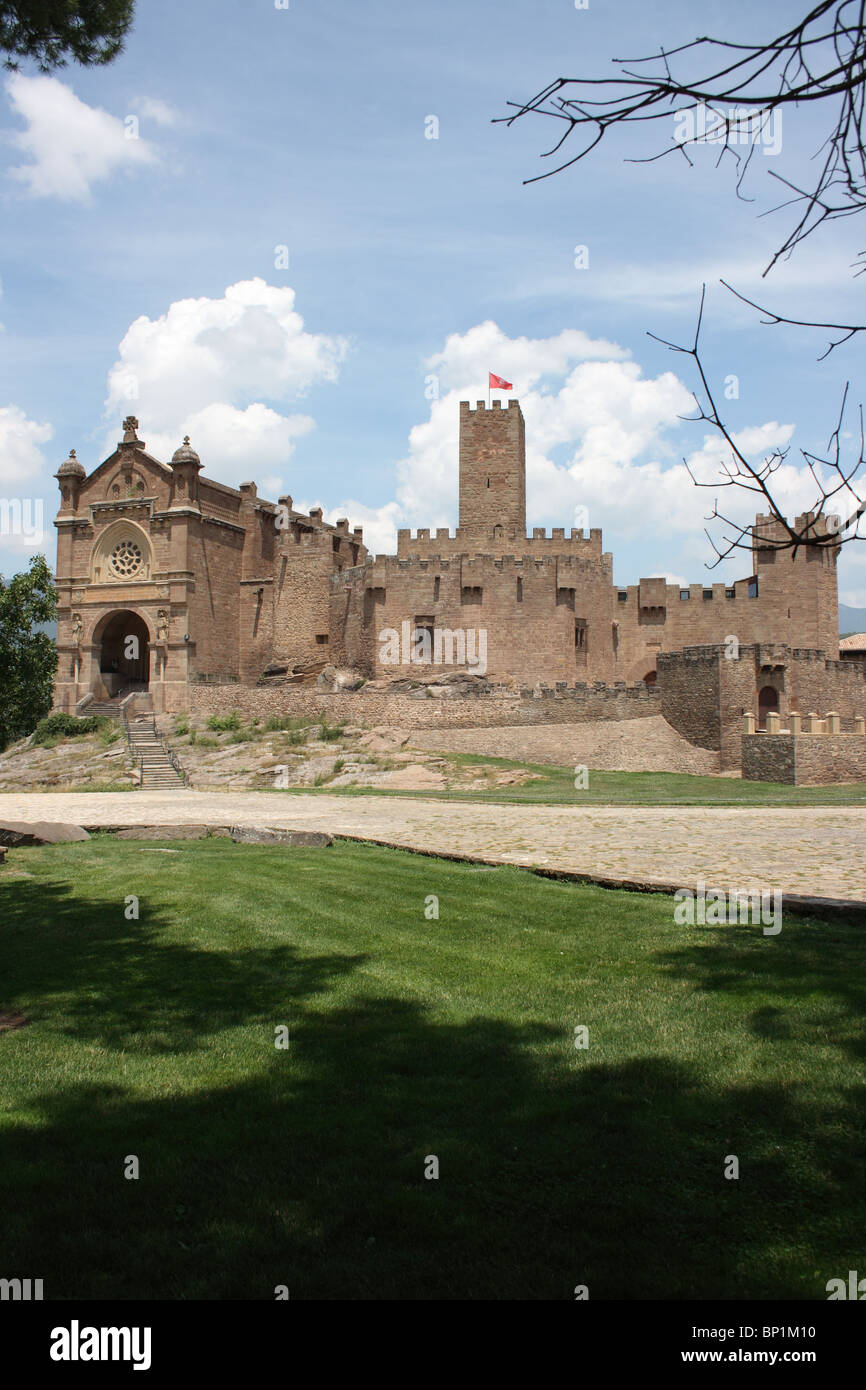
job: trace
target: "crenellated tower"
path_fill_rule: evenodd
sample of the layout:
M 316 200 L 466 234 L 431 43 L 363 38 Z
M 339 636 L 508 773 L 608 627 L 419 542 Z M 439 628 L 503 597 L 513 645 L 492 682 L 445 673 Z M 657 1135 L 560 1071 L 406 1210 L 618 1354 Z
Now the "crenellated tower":
M 526 528 L 525 437 L 524 418 L 518 401 L 512 398 L 504 410 L 497 400 L 489 410 L 481 400 L 473 412 L 468 401 L 460 402 L 459 435 L 459 525 L 466 538 L 474 541 L 525 538 Z

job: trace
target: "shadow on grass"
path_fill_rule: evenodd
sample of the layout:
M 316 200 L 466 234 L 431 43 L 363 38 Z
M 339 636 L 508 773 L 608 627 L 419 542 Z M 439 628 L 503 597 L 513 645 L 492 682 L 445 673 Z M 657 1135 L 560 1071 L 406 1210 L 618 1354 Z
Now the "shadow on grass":
M 289 947 L 205 952 L 161 940 L 159 922 L 102 921 L 102 908 L 48 885 L 20 885 L 1 938 L 3 957 L 34 941 L 14 979 L 22 995 L 73 1008 L 70 1033 L 79 1040 L 151 1051 L 150 1034 L 170 1051 L 188 1051 L 201 1033 L 261 1022 L 261 1054 L 226 1039 L 226 1071 L 241 1079 L 178 1095 L 159 1053 L 164 1096 L 86 1081 L 33 1088 L 28 1120 L 0 1128 L 1 1275 L 44 1278 L 46 1298 L 270 1299 L 282 1283 L 295 1299 L 569 1299 L 579 1283 L 595 1298 L 823 1298 L 826 1281 L 848 1271 L 865 1213 L 860 1177 L 866 1100 L 861 1092 L 838 1093 L 832 1109 L 774 1085 L 708 1087 L 690 1061 L 651 1056 L 605 1065 L 573 1050 L 550 1025 L 479 1017 L 458 1024 L 436 1021 L 412 998 L 363 995 L 362 957 L 337 953 L 300 957 Z M 665 959 L 699 988 L 744 989 L 740 964 L 699 959 L 682 950 Z M 762 978 L 761 991 L 833 985 L 818 953 L 788 958 L 787 975 Z M 282 1053 L 273 1047 L 273 1025 L 282 1021 L 291 1001 L 292 1045 Z M 779 1028 L 775 1004 L 755 1007 L 756 1028 Z M 343 1004 L 328 996 L 355 976 L 358 990 Z M 722 1177 L 728 1154 L 740 1157 L 740 1181 Z M 124 1158 L 139 1157 L 141 1178 L 123 1179 Z M 429 1155 L 439 1159 L 439 1180 L 424 1180 Z
M 76 1038 L 116 1049 L 133 1048 L 137 1052 L 174 1054 L 203 1048 L 213 1033 L 261 1019 L 272 1025 L 287 997 L 302 1000 L 328 988 L 329 983 L 363 963 L 365 957 L 344 955 L 304 957 L 293 946 L 251 947 L 235 953 L 165 939 L 165 928 L 173 924 L 170 915 L 143 903 L 139 920 L 126 920 L 123 898 L 86 902 L 64 882 L 0 882 L 0 1007 L 6 1000 L 8 982 L 14 980 L 16 996 L 42 1000 L 42 1016 L 63 1015 L 65 1030 Z M 31 1022 L 40 1021 L 38 1008 L 30 1013 Z
M 656 959 L 665 973 L 692 985 L 695 990 L 716 995 L 726 995 L 739 1004 L 754 1035 L 776 1042 L 819 1042 L 835 1047 L 856 1062 L 866 1061 L 866 972 L 866 933 L 862 926 L 843 926 L 814 919 L 787 919 L 779 936 L 768 939 L 750 929 L 733 926 L 703 929 L 704 943 L 657 954 Z M 784 999 L 785 1009 L 774 1001 Z

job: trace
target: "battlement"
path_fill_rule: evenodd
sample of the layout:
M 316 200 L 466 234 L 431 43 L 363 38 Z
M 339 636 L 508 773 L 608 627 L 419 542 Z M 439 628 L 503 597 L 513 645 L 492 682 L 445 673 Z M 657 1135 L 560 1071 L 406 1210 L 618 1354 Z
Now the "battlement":
M 602 530 L 594 527 L 588 532 L 578 528 L 554 528 L 549 532 L 543 527 L 534 527 L 530 537 L 514 528 L 494 527 L 481 528 L 473 526 L 456 528 L 453 532 L 448 528 L 418 528 L 417 533 L 405 528 L 397 531 L 397 555 L 405 558 L 446 554 L 450 557 L 472 554 L 477 555 L 561 555 L 589 553 L 602 558 Z
M 638 585 L 617 586 L 619 602 L 630 603 L 633 599 L 639 608 L 658 607 L 671 607 L 677 603 L 694 601 L 707 602 L 717 600 L 721 602 L 733 602 L 739 599 L 758 597 L 758 591 L 753 578 L 742 579 L 730 584 L 716 583 L 709 585 L 702 583 L 682 585 L 670 584 L 664 578 L 640 578 Z
M 851 668 L 859 668 L 859 663 L 828 657 L 826 650 L 811 648 L 792 648 L 786 644 L 758 642 L 738 645 L 738 659 L 752 658 L 759 666 L 774 667 L 786 666 L 792 661 L 800 663 L 810 663 L 824 670 L 845 673 Z M 678 650 L 658 653 L 658 669 L 683 661 L 692 662 L 730 660 L 730 649 L 727 643 L 709 643 L 698 645 L 688 645 Z
M 469 415 L 502 413 L 502 404 L 500 400 L 493 401 L 489 409 L 482 399 L 476 403 L 476 410 L 472 409 L 469 401 L 462 401 L 458 404 L 461 418 Z M 521 413 L 519 402 L 515 397 L 508 401 L 506 410 Z
M 370 584 L 384 582 L 390 575 L 446 573 L 456 567 L 464 574 L 479 575 L 501 575 L 512 571 L 518 577 L 535 571 L 559 576 L 595 574 L 603 570 L 609 582 L 613 556 L 600 552 L 600 532 L 597 541 L 585 542 L 585 548 L 572 554 L 554 550 L 546 555 L 528 552 L 513 554 L 481 554 L 457 551 L 450 555 L 440 554 L 434 546 L 430 554 L 400 554 L 396 556 L 380 555 L 368 561 L 364 569 Z
M 584 698 L 590 695 L 622 696 L 659 702 L 661 697 L 660 692 L 656 686 L 640 681 L 629 684 L 624 681 L 609 682 L 599 681 L 591 683 L 558 681 L 551 684 L 539 682 L 532 686 L 520 684 L 519 691 L 521 698 Z
M 757 514 L 752 532 L 752 547 L 760 561 L 763 553 L 769 551 L 771 555 L 782 544 L 790 544 L 790 538 L 785 528 L 779 520 L 771 515 Z M 840 516 L 824 514 L 820 516 L 813 512 L 806 512 L 795 517 L 792 524 L 795 531 L 804 533 L 810 537 L 839 538 L 841 522 Z M 831 543 L 824 547 L 833 554 L 838 550 L 838 546 Z

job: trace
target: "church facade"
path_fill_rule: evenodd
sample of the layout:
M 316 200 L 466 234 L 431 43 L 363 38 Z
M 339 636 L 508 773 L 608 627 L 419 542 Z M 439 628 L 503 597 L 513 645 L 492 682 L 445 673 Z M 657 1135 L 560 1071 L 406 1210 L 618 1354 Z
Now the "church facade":
M 150 455 L 131 416 L 115 451 L 89 474 L 73 452 L 57 471 L 61 500 L 57 518 L 58 651 L 55 708 L 73 711 L 89 698 L 102 701 L 140 690 L 156 712 L 188 708 L 191 685 L 232 681 L 254 686 L 268 668 L 313 675 L 327 665 L 350 667 L 370 677 L 419 675 L 419 661 L 520 682 L 655 682 L 660 655 L 705 643 L 778 644 L 839 657 L 836 547 L 776 551 L 770 518 L 755 519 L 751 573 L 732 584 L 675 586 L 653 577 L 623 588 L 614 584 L 612 555 L 603 551 L 601 530 L 526 528 L 525 426 L 519 402 L 461 404 L 459 426 L 459 523 L 457 529 L 399 531 L 396 555 L 372 557 L 346 518 L 327 524 L 321 511 L 297 512 L 289 495 L 268 502 L 250 481 L 235 489 L 209 479 L 187 438 L 167 464 Z

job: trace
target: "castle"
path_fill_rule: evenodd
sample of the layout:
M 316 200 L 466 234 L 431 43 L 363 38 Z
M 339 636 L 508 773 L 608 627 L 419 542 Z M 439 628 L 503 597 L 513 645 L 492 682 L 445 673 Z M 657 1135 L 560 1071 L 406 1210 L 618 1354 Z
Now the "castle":
M 419 675 L 411 650 L 382 641 L 387 632 L 449 637 L 445 655 L 471 671 L 479 653 L 462 635 L 484 633 L 487 679 L 530 684 L 655 682 L 660 672 L 676 684 L 672 654 L 698 647 L 720 647 L 732 638 L 759 656 L 743 700 L 776 709 L 797 692 L 759 659 L 762 649 L 806 653 L 835 667 L 839 653 L 836 565 L 838 546 L 776 550 L 772 519 L 758 516 L 753 531 L 753 573 L 734 583 L 679 587 L 656 577 L 618 588 L 600 530 L 526 529 L 525 427 L 519 402 L 460 404 L 458 529 L 398 531 L 397 555 L 372 557 L 346 518 L 327 525 L 320 509 L 299 513 L 288 496 L 264 501 L 252 481 L 233 488 L 209 479 L 187 438 L 167 465 L 149 454 L 130 416 L 116 450 L 89 475 L 73 452 L 56 472 L 62 500 L 57 514 L 59 615 L 55 708 L 74 710 L 89 698 L 107 700 L 129 690 L 146 691 L 155 712 L 189 708 L 191 691 L 203 684 L 233 681 L 253 687 L 267 669 L 315 673 L 327 665 L 352 668 L 370 677 Z

